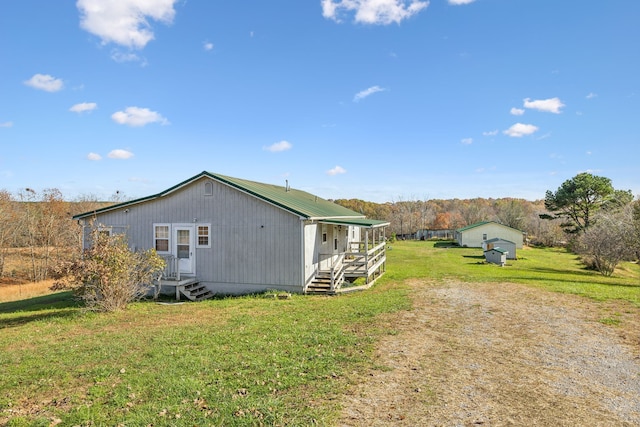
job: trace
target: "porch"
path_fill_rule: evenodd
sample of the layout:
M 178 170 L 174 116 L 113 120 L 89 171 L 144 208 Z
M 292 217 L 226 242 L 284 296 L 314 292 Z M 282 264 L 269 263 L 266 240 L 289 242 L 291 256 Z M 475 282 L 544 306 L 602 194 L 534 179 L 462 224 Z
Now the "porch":
M 372 286 L 379 277 L 385 272 L 386 260 L 386 239 L 383 226 L 365 228 L 364 240 L 348 242 L 345 252 L 335 255 L 319 255 L 319 265 L 330 265 L 330 267 L 316 272 L 315 277 L 306 288 L 305 293 L 312 294 L 334 294 L 366 289 Z M 349 285 L 364 277 L 364 283 L 356 286 Z
M 198 301 L 210 298 L 214 295 L 206 286 L 200 284 L 199 279 L 193 275 L 188 275 L 181 273 L 179 266 L 179 261 L 178 257 L 171 255 L 164 255 L 165 267 L 159 279 L 155 281 L 154 285 L 159 294 L 163 288 L 171 287 L 175 287 L 175 298 L 179 301 L 182 295 L 192 301 Z

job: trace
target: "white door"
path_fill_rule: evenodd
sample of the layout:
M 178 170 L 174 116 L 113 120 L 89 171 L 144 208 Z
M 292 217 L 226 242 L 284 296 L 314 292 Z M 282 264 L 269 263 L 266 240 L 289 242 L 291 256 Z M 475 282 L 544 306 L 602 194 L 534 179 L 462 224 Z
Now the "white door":
M 181 274 L 195 274 L 195 239 L 194 226 L 174 226 L 174 245 L 173 252 L 178 260 L 178 267 Z

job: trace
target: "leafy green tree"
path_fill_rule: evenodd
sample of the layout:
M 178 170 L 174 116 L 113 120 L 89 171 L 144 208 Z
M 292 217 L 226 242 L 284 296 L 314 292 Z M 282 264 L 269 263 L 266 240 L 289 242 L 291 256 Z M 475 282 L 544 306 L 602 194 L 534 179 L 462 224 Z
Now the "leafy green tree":
M 592 223 L 595 213 L 602 209 L 613 210 L 626 204 L 624 200 L 631 201 L 633 197 L 631 191 L 622 191 L 614 189 L 609 178 L 597 176 L 585 172 L 579 174 L 563 183 L 556 192 L 547 191 L 545 198 L 545 208 L 552 214 L 542 214 L 540 218 L 547 219 L 561 218 L 566 220 L 560 225 L 567 234 L 578 234 L 584 232 Z
M 101 231 L 97 226 L 92 229 L 92 247 L 86 250 L 81 258 L 68 262 L 62 262 L 57 270 L 58 279 L 54 285 L 54 289 L 72 289 L 89 309 L 97 311 L 115 311 L 126 308 L 129 303 L 139 299 L 147 293 L 149 287 L 165 266 L 164 260 L 153 250 L 133 252 L 129 249 L 125 235 L 120 234 L 110 235 Z

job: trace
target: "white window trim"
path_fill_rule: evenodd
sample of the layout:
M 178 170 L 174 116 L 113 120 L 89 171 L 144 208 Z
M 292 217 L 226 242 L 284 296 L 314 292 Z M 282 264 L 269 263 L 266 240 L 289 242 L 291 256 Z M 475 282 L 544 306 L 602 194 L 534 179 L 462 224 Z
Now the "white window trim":
M 196 232 L 195 239 L 195 247 L 198 248 L 211 248 L 212 235 L 211 234 L 211 224 L 205 223 L 197 223 L 195 229 L 195 234 Z M 208 243 L 207 245 L 203 245 L 199 244 L 199 236 L 198 232 L 199 227 L 206 227 L 208 231 Z
M 168 228 L 168 250 L 166 251 L 157 251 L 157 253 L 162 254 L 171 254 L 172 246 L 172 227 L 170 223 L 154 223 L 153 225 L 152 234 L 152 238 L 153 246 L 152 246 L 155 250 L 156 246 L 156 227 L 163 226 L 169 227 Z

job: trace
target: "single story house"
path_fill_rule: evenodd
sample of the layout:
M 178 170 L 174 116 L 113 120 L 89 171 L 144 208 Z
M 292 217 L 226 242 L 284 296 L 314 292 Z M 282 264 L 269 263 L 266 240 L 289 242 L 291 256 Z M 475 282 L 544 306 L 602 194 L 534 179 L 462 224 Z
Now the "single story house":
M 496 237 L 492 239 L 487 240 L 482 243 L 482 247 L 485 251 L 493 249 L 494 247 L 499 248 L 505 251 L 508 251 L 507 259 L 517 259 L 516 252 L 516 244 L 508 240 Z
M 390 224 L 385 221 L 366 219 L 364 215 L 300 190 L 221 175 L 204 171 L 160 193 L 73 216 L 84 229 L 83 247 L 89 247 L 92 228 L 96 227 L 105 232 L 126 234 L 130 248 L 134 250 L 154 249 L 168 262 L 160 283 L 164 291 L 175 292 L 177 298 L 183 295 L 190 299 L 198 299 L 215 294 L 248 294 L 272 289 L 300 293 L 334 293 L 340 291 L 343 284 L 362 277 L 368 286 L 384 272 L 386 263 L 385 228 Z
M 522 248 L 524 239 L 522 231 L 507 226 L 493 221 L 483 221 L 455 230 L 455 239 L 460 246 L 465 247 L 476 247 L 481 248 L 484 241 L 495 238 L 499 238 L 514 242 L 517 248 Z
M 485 258 L 487 262 L 496 264 L 502 266 L 506 266 L 506 260 L 508 255 L 508 251 L 501 249 L 503 248 L 495 247 L 494 248 L 484 251 Z

